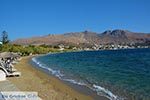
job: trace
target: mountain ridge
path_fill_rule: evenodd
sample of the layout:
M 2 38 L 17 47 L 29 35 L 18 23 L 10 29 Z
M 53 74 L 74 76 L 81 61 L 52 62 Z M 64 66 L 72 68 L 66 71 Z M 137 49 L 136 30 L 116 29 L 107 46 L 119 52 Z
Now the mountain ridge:
M 108 43 L 117 44 L 122 44 L 124 43 L 129 44 L 144 43 L 148 41 L 150 41 L 150 33 L 141 33 L 133 32 L 126 30 L 117 29 L 115 30 L 107 30 L 101 33 L 97 33 L 92 31 L 86 30 L 82 32 L 73 32 L 62 34 L 50 34 L 43 36 L 38 36 L 30 38 L 26 38 L 18 39 L 14 41 L 12 41 L 13 44 L 26 45 L 44 45 L 42 44 L 49 45 L 56 45 L 60 44 L 78 46 L 85 44 L 83 45 L 104 44 L 110 44 Z

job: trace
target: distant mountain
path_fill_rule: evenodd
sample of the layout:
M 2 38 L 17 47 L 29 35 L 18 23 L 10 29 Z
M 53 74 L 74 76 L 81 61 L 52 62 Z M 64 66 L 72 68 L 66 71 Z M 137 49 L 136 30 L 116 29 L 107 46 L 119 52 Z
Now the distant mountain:
M 13 44 L 28 45 L 40 45 L 44 44 L 49 45 L 55 45 L 62 44 L 66 45 L 83 46 L 89 46 L 95 44 L 106 44 L 110 43 L 117 44 L 122 44 L 126 43 L 127 44 L 144 43 L 150 41 L 150 34 L 132 32 L 125 30 L 108 30 L 102 33 L 98 33 L 87 30 L 83 32 L 73 32 L 64 34 L 56 35 L 48 34 L 50 35 L 36 37 L 28 38 L 18 39 L 12 42 Z

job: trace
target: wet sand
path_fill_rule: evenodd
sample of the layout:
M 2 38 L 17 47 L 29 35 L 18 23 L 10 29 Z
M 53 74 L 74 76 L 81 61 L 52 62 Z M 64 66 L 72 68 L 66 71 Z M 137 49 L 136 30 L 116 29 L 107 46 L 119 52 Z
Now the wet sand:
M 9 80 L 22 91 L 30 91 L 30 92 L 34 91 L 38 92 L 39 97 L 43 99 L 41 100 L 95 100 L 91 97 L 78 92 L 72 88 L 65 84 L 63 82 L 56 78 L 43 72 L 39 70 L 38 70 L 32 66 L 29 62 L 29 59 L 32 57 L 23 57 L 23 59 L 15 65 L 15 68 L 23 74 L 19 77 L 14 77 L 6 78 Z
M 67 85 L 62 82 L 58 79 L 54 77 L 40 71 L 33 67 L 32 66 L 29 62 L 29 59 L 32 57 L 23 57 L 23 58 L 20 62 L 15 65 L 15 68 L 23 74 L 19 77 L 14 77 L 6 78 L 9 80 L 15 85 L 22 91 L 34 91 L 38 92 L 39 97 L 43 99 L 44 100 L 95 100 L 92 97 L 82 94 L 76 91 Z

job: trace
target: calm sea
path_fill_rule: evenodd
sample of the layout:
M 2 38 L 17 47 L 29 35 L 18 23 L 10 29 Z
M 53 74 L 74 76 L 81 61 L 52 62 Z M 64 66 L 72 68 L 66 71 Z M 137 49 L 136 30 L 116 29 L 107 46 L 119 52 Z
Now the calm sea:
M 93 91 L 97 92 L 98 95 L 107 97 L 108 98 L 112 100 L 150 100 L 150 49 L 129 49 L 127 50 L 115 50 L 93 51 L 74 52 L 68 53 L 61 53 L 51 54 L 34 58 L 32 58 L 33 63 L 34 62 L 40 67 L 47 70 L 48 71 L 53 75 L 65 81 L 82 86 L 86 86 L 87 87 Z

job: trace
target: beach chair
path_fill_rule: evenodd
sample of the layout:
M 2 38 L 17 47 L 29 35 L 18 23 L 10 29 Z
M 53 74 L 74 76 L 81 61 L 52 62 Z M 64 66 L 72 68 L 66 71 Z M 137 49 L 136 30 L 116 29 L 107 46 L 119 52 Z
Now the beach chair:
M 11 73 L 7 71 L 4 67 L 0 66 L 0 68 L 4 73 L 5 71 L 6 77 L 17 76 L 21 76 L 21 73 L 19 72 L 13 72 Z
M 1 62 L 1 66 L 7 70 L 9 73 L 10 69 L 4 62 L 3 62 Z M 11 65 L 11 71 L 15 72 L 16 71 L 18 70 L 16 69 L 15 69 L 13 65 L 11 63 L 10 67 Z

